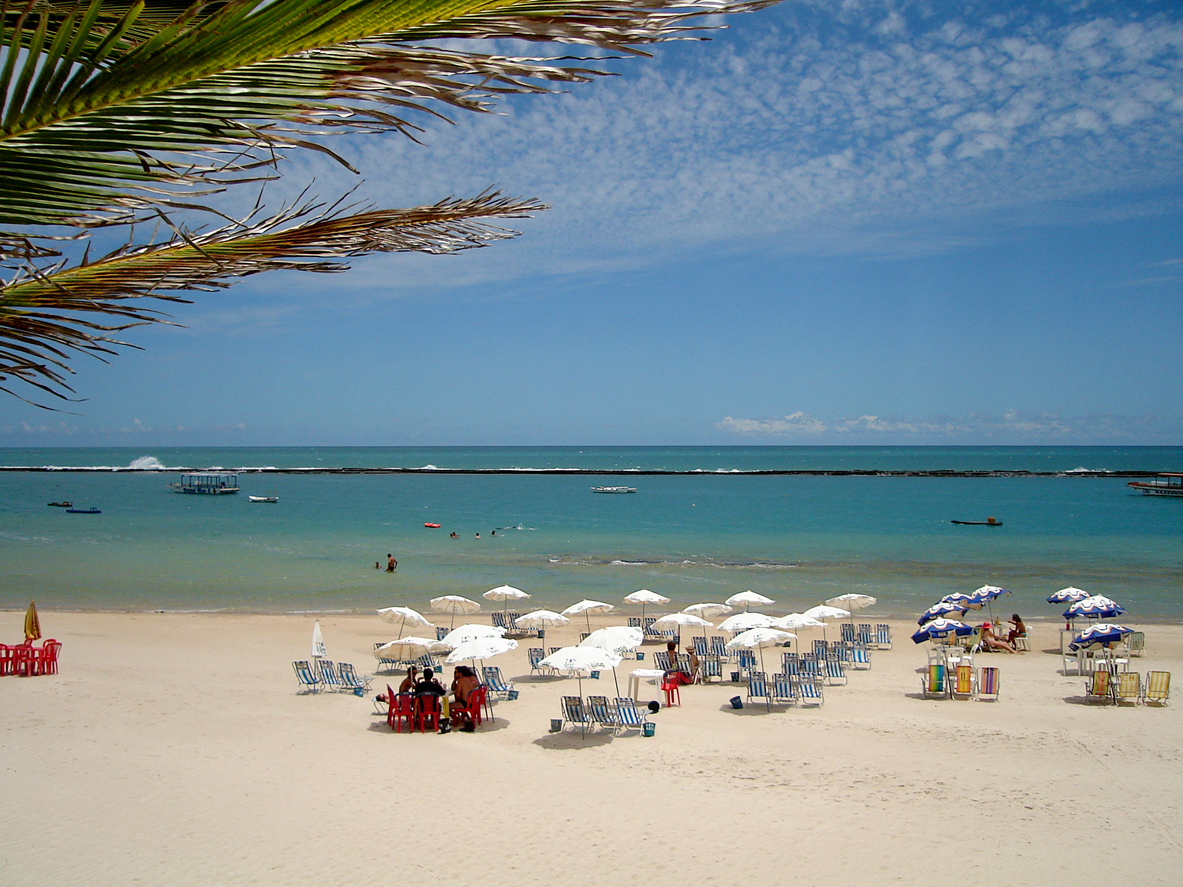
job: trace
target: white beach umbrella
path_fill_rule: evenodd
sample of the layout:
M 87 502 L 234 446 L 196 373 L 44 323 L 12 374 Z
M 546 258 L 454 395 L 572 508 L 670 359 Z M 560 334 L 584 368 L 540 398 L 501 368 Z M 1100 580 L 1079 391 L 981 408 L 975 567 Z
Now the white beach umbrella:
M 482 660 L 499 655 L 517 648 L 518 644 L 516 640 L 492 636 L 471 639 L 460 644 L 449 654 L 445 661 L 446 665 L 455 665 L 468 661 Z
M 731 651 L 742 649 L 758 649 L 761 661 L 761 671 L 766 673 L 763 661 L 762 651 L 764 647 L 773 646 L 779 646 L 796 639 L 796 635 L 782 630 L 766 627 L 752 628 L 737 635 L 726 644 L 726 648 Z M 770 709 L 770 703 L 766 696 L 766 709 Z
M 851 615 L 850 611 L 833 606 L 825 605 L 818 605 L 804 611 L 802 615 L 811 617 L 817 619 L 837 619 L 846 618 Z
M 565 674 L 576 676 L 579 682 L 579 695 L 582 700 L 582 677 L 596 671 L 612 669 L 615 677 L 615 667 L 621 662 L 621 657 L 598 646 L 573 646 L 562 648 L 540 660 L 539 666 L 550 668 Z
M 565 625 L 571 622 L 568 618 L 558 613 L 549 610 L 541 609 L 520 616 L 514 623 L 518 628 L 541 629 Z
M 877 602 L 876 598 L 868 595 L 857 593 L 845 593 L 825 601 L 826 605 L 839 608 L 843 608 L 850 612 L 850 617 L 853 624 L 853 611 L 869 607 L 875 605 Z
M 698 616 L 704 618 L 708 618 L 717 615 L 723 615 L 732 612 L 733 608 L 727 604 L 717 603 L 705 602 L 703 603 L 697 603 L 684 608 L 683 612 Z
M 680 612 L 665 615 L 655 620 L 653 624 L 654 628 L 665 630 L 677 627 L 712 628 L 714 624 L 694 614 Z
M 640 628 L 625 626 L 609 626 L 592 632 L 577 645 L 580 646 L 596 646 L 622 658 L 625 654 L 630 653 L 643 643 L 643 632 Z M 618 697 L 620 693 L 616 672 L 613 667 L 613 675 Z
M 409 607 L 395 606 L 377 610 L 378 614 L 387 622 L 400 624 L 400 638 L 406 625 L 429 627 L 433 624 L 417 611 Z
M 495 637 L 501 637 L 505 632 L 504 628 L 479 624 L 466 624 L 452 630 L 438 642 L 452 651 L 465 642 L 480 638 Z
M 764 614 L 743 612 L 726 618 L 718 625 L 719 629 L 735 633 L 739 633 L 758 628 L 771 628 L 773 622 L 772 618 Z
M 586 599 L 572 605 L 562 611 L 562 615 L 569 616 L 584 615 L 588 630 L 590 631 L 589 615 L 601 615 L 610 612 L 616 608 L 613 605 L 606 603 Z
M 427 653 L 441 652 L 443 648 L 439 641 L 419 637 L 408 636 L 382 644 L 374 649 L 373 654 L 376 659 L 390 661 L 401 662 L 414 660 Z
M 517 601 L 530 598 L 529 594 L 522 590 L 509 585 L 502 585 L 484 592 L 482 596 L 486 599 L 492 601 L 499 601 L 503 603 L 503 622 L 504 620 L 504 614 L 507 613 L 509 601 Z
M 471 615 L 481 610 L 481 605 L 477 602 L 459 595 L 445 595 L 440 597 L 432 598 L 430 602 L 433 612 L 447 613 L 452 616 L 449 628 L 453 627 L 455 614 Z
M 820 627 L 825 629 L 825 623 L 815 618 L 798 613 L 792 613 L 779 618 L 773 619 L 770 627 L 787 631 L 794 632 L 803 629 Z
M 726 604 L 734 606 L 744 606 L 745 611 L 753 605 L 758 606 L 774 603 L 772 599 L 747 589 L 746 591 L 738 593 L 726 599 Z
M 312 652 L 311 656 L 315 659 L 328 657 L 327 650 L 323 640 L 319 620 L 315 620 L 314 624 L 311 647 Z
M 642 620 L 645 616 L 645 606 L 650 603 L 663 604 L 670 602 L 669 598 L 646 589 L 641 589 L 624 597 L 626 603 L 642 605 Z

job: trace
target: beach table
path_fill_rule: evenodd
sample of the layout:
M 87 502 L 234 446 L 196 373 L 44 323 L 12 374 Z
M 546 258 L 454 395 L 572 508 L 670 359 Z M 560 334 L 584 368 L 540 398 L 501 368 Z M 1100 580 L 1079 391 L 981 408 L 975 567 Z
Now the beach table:
M 636 669 L 631 672 L 629 678 L 629 696 L 636 701 L 640 687 L 640 683 L 644 680 L 654 684 L 663 676 L 664 672 L 659 669 Z

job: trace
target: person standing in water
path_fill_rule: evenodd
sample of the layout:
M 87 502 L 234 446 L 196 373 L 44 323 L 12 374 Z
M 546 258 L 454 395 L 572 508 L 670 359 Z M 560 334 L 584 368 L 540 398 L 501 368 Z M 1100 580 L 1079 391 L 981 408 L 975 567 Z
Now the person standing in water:
M 391 573 L 395 572 L 397 567 L 397 559 L 394 558 L 392 554 L 388 553 L 388 562 L 386 572 Z

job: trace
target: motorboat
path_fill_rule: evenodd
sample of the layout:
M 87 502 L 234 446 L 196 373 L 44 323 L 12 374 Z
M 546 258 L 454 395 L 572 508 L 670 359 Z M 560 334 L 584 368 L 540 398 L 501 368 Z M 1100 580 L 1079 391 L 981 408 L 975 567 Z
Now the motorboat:
M 614 494 L 637 493 L 636 488 L 624 486 L 598 486 L 590 488 L 593 493 Z
M 182 474 L 180 482 L 170 484 L 171 489 L 178 493 L 211 495 L 234 494 L 239 492 L 237 474 L 205 472 L 200 473 Z
M 1144 481 L 1129 481 L 1128 486 L 1146 495 L 1183 497 L 1183 473 L 1159 473 L 1155 479 Z
M 248 496 L 248 500 L 253 503 L 277 503 L 279 497 L 276 495 L 266 495 L 264 496 Z
M 101 514 L 101 510 L 93 506 L 85 508 L 67 508 L 67 513 L 78 514 Z

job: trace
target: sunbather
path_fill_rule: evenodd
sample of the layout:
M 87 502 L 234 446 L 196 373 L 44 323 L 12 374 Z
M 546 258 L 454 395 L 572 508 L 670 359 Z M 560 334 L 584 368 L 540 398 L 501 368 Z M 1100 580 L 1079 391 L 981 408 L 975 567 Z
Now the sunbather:
M 981 635 L 981 642 L 984 648 L 988 651 L 992 651 L 1001 650 L 1013 654 L 1017 651 L 1012 644 L 1003 640 L 994 634 L 990 623 L 986 622 L 982 624 Z

